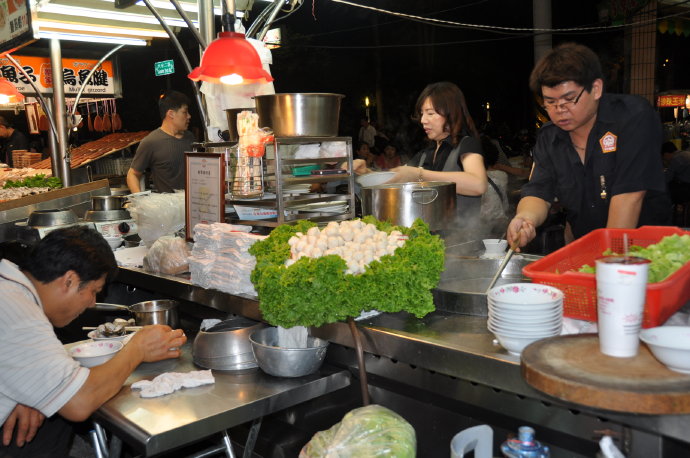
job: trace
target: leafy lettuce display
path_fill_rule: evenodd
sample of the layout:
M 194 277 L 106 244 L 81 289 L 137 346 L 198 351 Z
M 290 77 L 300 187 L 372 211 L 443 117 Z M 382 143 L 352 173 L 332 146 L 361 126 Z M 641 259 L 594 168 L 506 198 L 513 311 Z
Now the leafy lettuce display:
M 17 181 L 7 180 L 3 188 L 6 189 L 22 187 L 29 187 L 44 188 L 57 189 L 62 187 L 62 183 L 59 177 L 47 177 L 42 174 L 38 174 Z
M 654 283 L 662 281 L 678 270 L 686 263 L 690 260 L 690 235 L 686 234 L 679 236 L 677 233 L 663 238 L 658 243 L 643 247 L 634 245 L 629 248 L 629 255 L 640 257 L 650 260 L 649 268 L 648 283 Z M 585 264 L 577 271 L 588 273 L 595 273 L 595 267 Z M 616 256 L 621 255 L 610 250 L 603 251 L 603 256 Z
M 315 258 L 304 256 L 286 266 L 286 262 L 291 258 L 291 248 L 288 241 L 298 233 L 306 234 L 310 228 L 318 226 L 312 222 L 304 220 L 294 225 L 283 225 L 273 230 L 270 236 L 252 246 L 248 252 L 256 257 L 257 263 L 251 275 L 251 280 L 259 296 L 260 306 L 264 319 L 273 325 L 289 328 L 295 326 L 317 326 L 358 316 L 362 310 L 377 310 L 383 312 L 392 312 L 406 311 L 418 317 L 422 317 L 435 309 L 431 290 L 438 284 L 444 263 L 444 244 L 440 237 L 430 234 L 428 226 L 418 218 L 410 228 L 390 225 L 367 215 L 362 221 L 376 226 L 377 230 L 387 232 L 399 231 L 407 238 L 406 242 L 391 255 L 385 255 L 367 265 L 363 272 L 355 274 L 346 273 L 348 266 L 343 258 L 337 255 L 328 255 Z

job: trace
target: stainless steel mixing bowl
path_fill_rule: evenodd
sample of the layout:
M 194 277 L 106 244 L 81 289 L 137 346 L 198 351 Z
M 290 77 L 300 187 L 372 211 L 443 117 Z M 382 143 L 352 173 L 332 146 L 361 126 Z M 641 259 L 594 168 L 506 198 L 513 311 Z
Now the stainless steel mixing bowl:
M 307 375 L 317 371 L 321 367 L 327 351 L 328 341 L 310 336 L 307 341 L 307 348 L 286 348 L 277 346 L 277 328 L 271 327 L 254 332 L 250 337 L 250 342 L 259 367 L 265 372 L 271 375 L 281 377 L 298 377 Z

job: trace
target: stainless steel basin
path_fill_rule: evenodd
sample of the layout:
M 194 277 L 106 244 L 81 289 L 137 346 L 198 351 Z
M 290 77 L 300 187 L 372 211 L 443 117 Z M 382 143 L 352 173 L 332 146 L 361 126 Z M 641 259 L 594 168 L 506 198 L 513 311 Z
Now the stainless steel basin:
M 446 250 L 445 268 L 438 286 L 434 291 L 434 298 L 437 309 L 455 313 L 478 316 L 488 316 L 488 311 L 486 297 L 486 289 L 501 263 L 503 257 L 489 258 L 484 258 L 480 240 L 478 243 L 470 242 L 461 246 L 452 247 Z M 522 273 L 522 267 L 540 258 L 533 255 L 525 255 L 517 253 L 509 261 L 495 285 L 529 281 Z

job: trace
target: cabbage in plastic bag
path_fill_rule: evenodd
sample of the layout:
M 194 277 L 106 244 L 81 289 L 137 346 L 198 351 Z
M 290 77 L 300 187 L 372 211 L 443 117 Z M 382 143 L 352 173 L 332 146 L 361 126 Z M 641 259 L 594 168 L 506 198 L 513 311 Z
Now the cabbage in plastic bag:
M 298 458 L 362 458 L 379 457 L 414 458 L 416 454 L 416 438 L 414 429 L 405 419 L 391 410 L 378 405 L 370 405 L 365 407 L 355 409 L 347 413 L 340 422 L 336 424 L 328 430 L 317 432 L 303 448 Z

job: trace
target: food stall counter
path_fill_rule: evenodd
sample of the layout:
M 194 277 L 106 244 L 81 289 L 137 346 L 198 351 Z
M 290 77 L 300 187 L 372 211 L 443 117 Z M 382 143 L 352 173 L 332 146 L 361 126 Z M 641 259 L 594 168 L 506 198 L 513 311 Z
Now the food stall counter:
M 350 384 L 350 376 L 347 371 L 327 366 L 322 367 L 317 373 L 297 378 L 282 378 L 270 376 L 257 369 L 242 373 L 227 371 L 212 371 L 216 383 L 192 388 L 186 388 L 168 395 L 152 398 L 143 398 L 129 387 L 132 383 L 145 379 L 149 380 L 160 374 L 170 372 L 186 372 L 199 370 L 192 361 L 191 342 L 182 347 L 182 356 L 178 359 L 166 360 L 153 363 L 143 363 L 134 371 L 118 394 L 107 402 L 96 411 L 93 418 L 98 424 L 135 448 L 146 456 L 160 454 L 222 432 L 227 429 L 346 387 Z
M 526 383 L 521 374 L 520 358 L 510 354 L 494 341 L 494 337 L 486 328 L 487 318 L 438 310 L 420 319 L 406 313 L 382 314 L 358 322 L 358 329 L 361 334 L 372 396 L 380 403 L 402 409 L 405 401 L 396 393 L 404 392 L 408 399 L 425 399 L 429 392 L 443 396 L 442 405 L 460 402 L 486 411 L 487 421 L 504 422 L 506 414 L 522 424 L 532 424 L 542 431 L 549 429 L 593 445 L 598 431 L 605 429 L 620 431 L 631 436 L 636 446 L 628 457 L 657 456 L 673 456 L 654 452 L 666 446 L 668 438 L 684 447 L 690 447 L 687 431 L 690 426 L 690 415 L 641 415 L 606 411 L 556 399 L 542 393 Z M 261 317 L 257 299 L 249 296 L 237 296 L 195 286 L 186 278 L 150 274 L 138 268 L 120 268 L 118 282 L 182 300 L 196 302 L 199 310 L 211 308 L 227 313 L 234 313 L 257 319 Z M 334 323 L 311 330 L 315 336 L 332 341 L 325 363 L 355 371 L 357 364 L 352 336 L 346 323 Z M 414 412 L 424 422 L 439 415 L 437 411 L 430 417 L 425 417 L 420 405 L 416 405 Z M 400 390 L 391 395 L 389 387 Z M 567 456 L 591 456 L 586 453 Z

